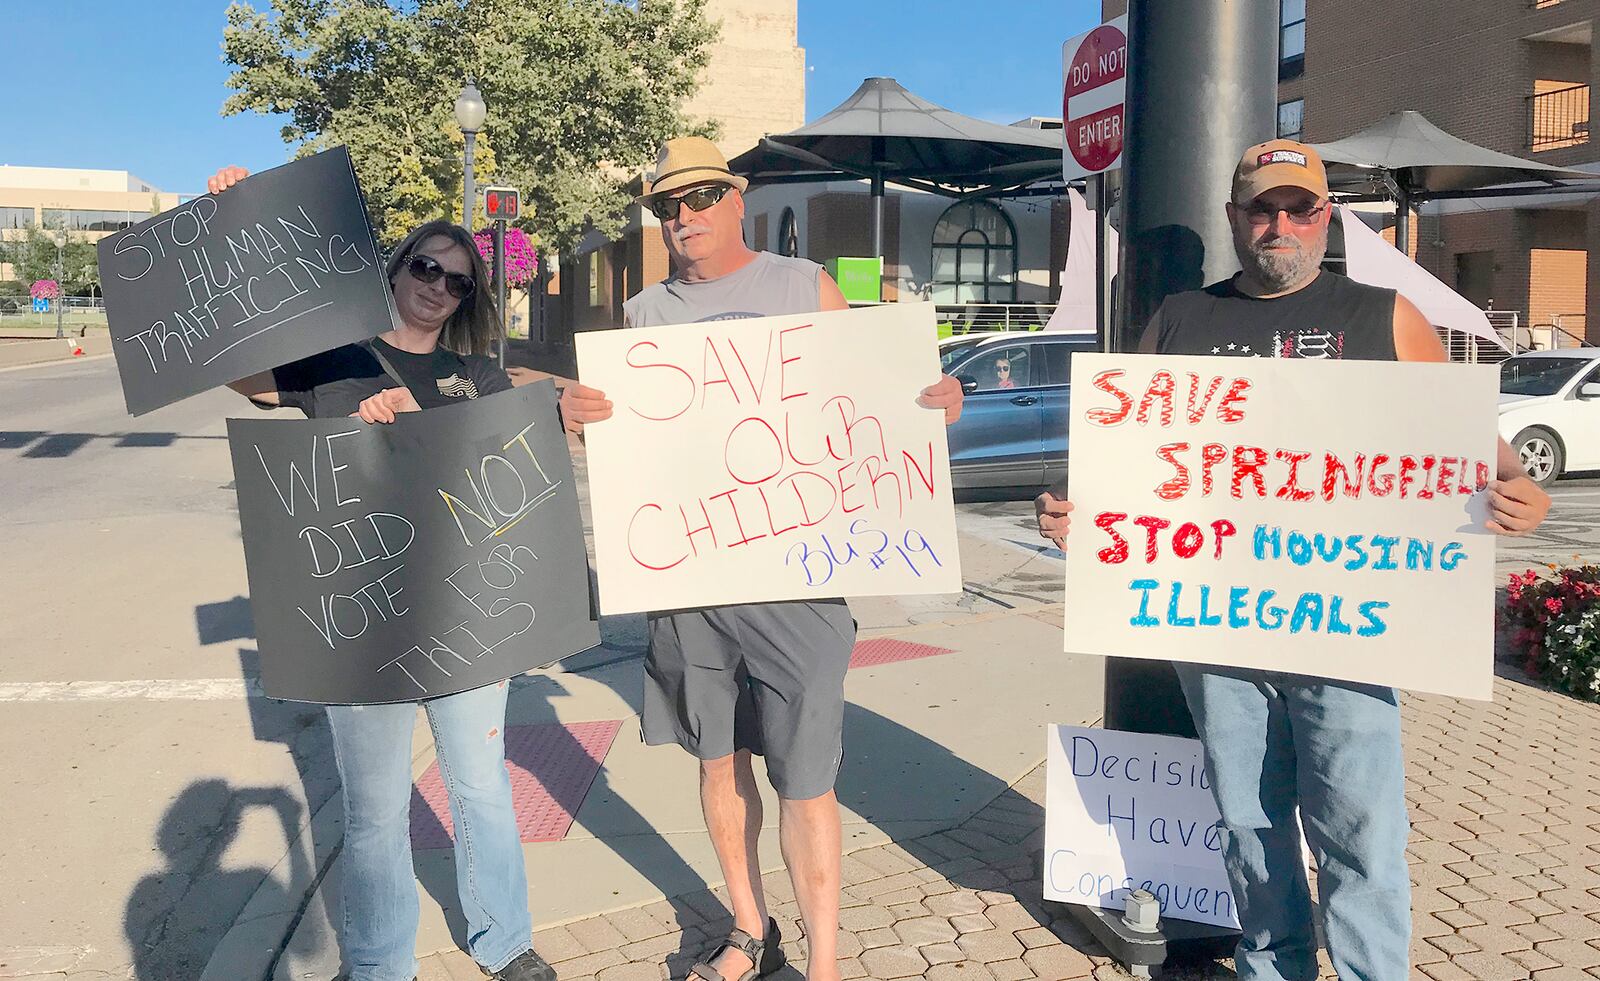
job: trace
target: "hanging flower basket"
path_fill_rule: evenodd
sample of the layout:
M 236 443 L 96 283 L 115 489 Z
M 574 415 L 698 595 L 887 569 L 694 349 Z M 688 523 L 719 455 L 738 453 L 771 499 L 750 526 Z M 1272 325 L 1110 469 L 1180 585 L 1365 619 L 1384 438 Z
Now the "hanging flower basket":
M 537 272 L 538 262 L 537 250 L 522 230 L 510 227 L 505 234 L 505 260 L 507 286 L 520 288 L 532 281 Z M 494 259 L 494 239 L 490 231 L 478 231 L 473 235 L 480 254 L 492 270 Z

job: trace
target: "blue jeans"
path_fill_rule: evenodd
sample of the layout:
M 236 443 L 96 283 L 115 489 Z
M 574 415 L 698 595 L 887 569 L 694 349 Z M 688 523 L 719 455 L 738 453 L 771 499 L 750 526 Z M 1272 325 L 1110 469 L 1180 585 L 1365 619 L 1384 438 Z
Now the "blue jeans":
M 412 787 L 411 746 L 417 702 L 382 705 L 327 707 L 342 785 L 345 817 L 342 946 L 350 981 L 411 981 L 418 969 L 415 951 L 419 909 L 409 832 L 409 815 Z M 454 851 L 459 897 L 466 921 L 470 953 L 485 969 L 498 970 L 531 947 L 531 923 L 521 842 L 513 811 L 509 775 L 504 764 L 504 730 L 508 684 L 502 683 L 422 702 L 432 730 L 454 825 Z
M 1240 981 L 1314 981 L 1318 974 L 1311 902 L 1295 819 L 1297 808 L 1318 869 L 1328 951 L 1339 976 L 1348 981 L 1404 981 L 1408 978 L 1411 923 L 1409 876 L 1405 853 L 1409 834 L 1397 694 L 1393 689 L 1296 675 L 1180 663 L 1176 667 L 1205 751 L 1206 766 L 1221 817 L 1225 861 L 1243 930 L 1234 960 Z

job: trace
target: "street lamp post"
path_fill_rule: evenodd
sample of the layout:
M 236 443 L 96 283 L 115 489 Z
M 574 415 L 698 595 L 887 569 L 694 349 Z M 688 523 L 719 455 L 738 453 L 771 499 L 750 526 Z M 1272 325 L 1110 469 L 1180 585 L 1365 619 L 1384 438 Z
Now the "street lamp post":
M 473 167 L 474 163 L 474 148 L 476 136 L 484 121 L 486 114 L 486 106 L 480 92 L 470 78 L 454 103 L 454 115 L 464 135 L 464 205 L 462 226 L 472 232 L 475 195 Z
M 57 339 L 65 337 L 63 326 L 63 310 L 65 299 L 64 276 L 64 260 L 65 232 L 63 231 L 62 240 L 56 243 L 58 248 L 58 254 L 54 269 L 54 276 L 57 286 L 57 294 L 55 298 L 57 327 L 56 335 Z

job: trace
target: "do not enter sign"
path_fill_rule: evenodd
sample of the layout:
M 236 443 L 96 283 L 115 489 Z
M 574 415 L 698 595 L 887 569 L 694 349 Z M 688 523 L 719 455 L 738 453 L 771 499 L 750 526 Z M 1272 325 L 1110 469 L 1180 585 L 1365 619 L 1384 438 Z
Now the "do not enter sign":
M 1124 113 L 1127 48 L 1124 17 L 1067 42 L 1063 49 L 1063 68 L 1064 172 L 1068 179 L 1105 171 L 1118 165 L 1124 141 Z

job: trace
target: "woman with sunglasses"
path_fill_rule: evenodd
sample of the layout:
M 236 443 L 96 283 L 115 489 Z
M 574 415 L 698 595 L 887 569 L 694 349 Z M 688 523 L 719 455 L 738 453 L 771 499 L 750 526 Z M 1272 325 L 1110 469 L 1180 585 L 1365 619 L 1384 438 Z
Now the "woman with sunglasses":
M 297 407 L 310 418 L 358 416 L 368 423 L 393 423 L 397 413 L 437 407 L 510 389 L 513 383 L 488 354 L 498 334 L 485 266 L 469 233 L 453 223 L 433 220 L 410 232 L 385 263 L 401 324 L 376 336 L 236 381 L 229 386 L 262 407 Z M 384 705 L 326 706 L 344 795 L 345 820 L 343 902 L 340 941 L 349 981 L 406 981 L 416 974 L 415 944 L 419 910 L 409 836 L 412 737 L 418 702 Z M 555 971 L 533 951 L 524 859 L 503 756 L 507 682 L 423 701 L 449 793 L 458 886 L 471 954 L 491 977 L 505 981 L 554 981 Z M 225 168 L 209 179 L 208 188 L 218 194 L 248 176 L 242 168 Z

